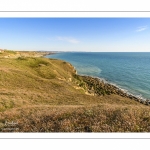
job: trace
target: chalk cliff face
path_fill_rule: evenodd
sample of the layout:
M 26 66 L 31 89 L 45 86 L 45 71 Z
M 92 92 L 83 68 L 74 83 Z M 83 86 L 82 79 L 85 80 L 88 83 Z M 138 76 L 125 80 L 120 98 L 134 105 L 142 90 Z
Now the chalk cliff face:
M 26 51 L 26 56 L 7 58 L 2 57 L 0 63 L 0 132 L 73 132 L 127 132 L 138 132 L 149 131 L 149 125 L 150 119 L 149 115 L 150 107 L 145 105 L 140 104 L 136 98 L 122 91 L 118 88 L 110 84 L 93 77 L 76 75 L 76 71 L 72 65 L 66 62 L 60 60 L 43 58 L 41 57 L 31 57 Z M 148 104 L 148 102 L 144 104 Z

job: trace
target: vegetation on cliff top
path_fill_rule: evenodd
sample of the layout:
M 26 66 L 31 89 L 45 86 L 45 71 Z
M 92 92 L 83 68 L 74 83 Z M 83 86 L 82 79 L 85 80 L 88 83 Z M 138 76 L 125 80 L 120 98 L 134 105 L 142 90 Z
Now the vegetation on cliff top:
M 150 131 L 150 107 L 139 103 L 126 97 L 123 97 L 117 94 L 100 91 L 104 94 L 94 95 L 88 91 L 87 85 L 81 77 L 75 74 L 75 71 L 72 65 L 66 62 L 60 60 L 50 59 L 39 57 L 24 57 L 8 58 L 1 57 L 0 62 L 0 131 L 3 132 L 146 132 Z

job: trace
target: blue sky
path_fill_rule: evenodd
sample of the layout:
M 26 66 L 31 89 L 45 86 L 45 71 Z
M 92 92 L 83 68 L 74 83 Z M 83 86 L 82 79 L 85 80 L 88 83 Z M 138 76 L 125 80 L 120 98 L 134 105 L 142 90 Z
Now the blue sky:
M 58 51 L 92 51 L 90 52 L 98 51 L 102 52 L 113 51 L 119 52 L 130 51 L 145 51 L 150 52 L 150 18 L 0 18 L 0 48 L 6 49 L 17 50 L 35 50 Z

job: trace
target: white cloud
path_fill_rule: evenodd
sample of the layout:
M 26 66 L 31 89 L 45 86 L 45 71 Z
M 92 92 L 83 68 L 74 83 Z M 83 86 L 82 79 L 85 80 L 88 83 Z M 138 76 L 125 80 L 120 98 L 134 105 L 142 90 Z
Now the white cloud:
M 57 40 L 62 41 L 63 41 L 75 44 L 79 43 L 80 41 L 74 38 L 70 37 L 63 37 L 59 36 L 58 35 Z
M 138 27 L 136 31 L 136 32 L 140 32 L 145 30 L 149 27 L 145 26 L 140 26 L 142 27 Z

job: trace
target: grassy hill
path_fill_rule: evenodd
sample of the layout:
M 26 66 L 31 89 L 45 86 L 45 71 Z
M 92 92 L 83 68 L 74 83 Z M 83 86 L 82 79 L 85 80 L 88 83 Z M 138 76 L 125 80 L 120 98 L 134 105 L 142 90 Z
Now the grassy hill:
M 84 81 L 76 77 L 74 67 L 68 63 L 60 60 L 50 59 L 39 57 L 23 57 L 19 55 L 19 57 L 9 58 L 0 57 L 0 131 L 3 132 L 150 132 L 150 107 L 137 102 L 126 97 L 123 97 L 117 94 L 113 94 L 93 95 L 88 92 Z

